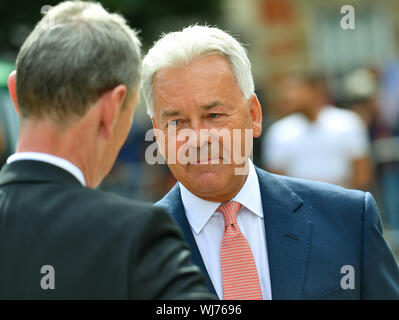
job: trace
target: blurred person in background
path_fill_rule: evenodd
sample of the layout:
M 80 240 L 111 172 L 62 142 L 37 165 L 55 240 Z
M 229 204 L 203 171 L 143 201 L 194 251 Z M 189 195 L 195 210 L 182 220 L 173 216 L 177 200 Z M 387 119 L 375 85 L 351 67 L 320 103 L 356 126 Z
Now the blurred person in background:
M 143 178 L 143 171 L 141 170 L 141 166 L 145 149 L 144 139 L 145 133 L 140 122 L 141 121 L 135 121 L 135 125 L 131 129 L 126 140 L 121 149 L 110 173 L 101 185 L 102 189 L 116 193 L 130 198 L 139 199 L 145 199 L 141 193 L 141 189 L 145 186 L 142 184 Z
M 145 111 L 145 107 L 141 110 L 139 105 L 135 114 L 134 122 L 135 124 L 130 131 L 126 141 L 122 147 L 114 166 L 108 176 L 101 185 L 102 190 L 114 192 L 120 195 L 135 199 L 139 199 L 151 202 L 155 202 L 161 197 L 165 195 L 176 182 L 166 165 L 152 166 L 145 161 L 145 150 L 151 144 L 146 139 L 146 133 L 151 129 L 151 124 Z
M 355 69 L 345 74 L 342 79 L 341 96 L 340 104 L 342 104 L 345 108 L 354 112 L 362 119 L 365 125 L 370 142 L 370 160 L 372 164 L 374 174 L 372 187 L 379 197 L 380 195 L 378 187 L 379 178 L 378 155 L 376 154 L 375 143 L 375 139 L 381 125 L 380 117 L 379 117 L 381 101 L 379 83 L 379 72 L 377 69 L 365 68 L 358 68 L 360 69 Z
M 262 152 L 263 163 L 266 169 L 272 172 L 288 176 L 331 183 L 350 188 L 368 190 L 372 181 L 373 170 L 369 155 L 370 151 L 369 139 L 366 127 L 361 118 L 352 111 L 338 108 L 328 104 L 324 83 L 319 76 L 309 74 L 299 75 L 292 74 L 286 77 L 281 83 L 279 104 L 283 110 L 287 110 L 288 115 L 272 124 L 264 137 Z
M 357 113 L 363 120 L 366 123 L 371 141 L 373 161 L 375 166 L 376 188 L 381 205 L 383 221 L 387 229 L 386 235 L 396 253 L 399 253 L 399 146 L 399 64 L 391 63 L 381 72 L 368 68 L 355 69 L 347 74 L 344 78 L 344 85 L 348 108 Z
M 17 73 L 10 74 L 9 83 L 10 94 L 19 115 L 20 123 L 17 151 L 8 158 L 0 174 L 0 299 L 211 299 L 199 269 L 190 262 L 189 253 L 177 227 L 165 212 L 148 204 L 123 198 L 114 194 L 94 190 L 109 172 L 132 124 L 133 116 L 138 101 L 141 70 L 140 41 L 121 15 L 108 13 L 98 2 L 66 1 L 50 9 L 24 42 L 17 57 Z
M 369 133 L 370 139 L 373 139 L 373 131 L 377 121 L 378 121 L 379 106 L 380 102 L 379 91 L 379 75 L 377 70 L 373 70 L 366 68 L 359 69 L 356 69 L 346 74 L 343 79 L 343 88 L 345 99 L 345 106 L 356 113 L 364 122 Z
M 381 73 L 379 105 L 377 114 L 372 129 L 371 134 L 373 142 L 374 158 L 381 197 L 382 207 L 385 221 L 389 231 L 387 234 L 399 258 L 399 157 L 399 62 L 388 63 Z

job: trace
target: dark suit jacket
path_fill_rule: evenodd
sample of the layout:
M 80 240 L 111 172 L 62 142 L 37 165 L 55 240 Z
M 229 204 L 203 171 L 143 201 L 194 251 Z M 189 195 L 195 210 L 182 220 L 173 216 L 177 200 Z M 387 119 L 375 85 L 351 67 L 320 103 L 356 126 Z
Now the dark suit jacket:
M 256 167 L 262 198 L 267 247 L 271 281 L 272 299 L 399 299 L 399 270 L 398 265 L 389 247 L 383 238 L 380 217 L 374 200 L 370 193 L 344 189 L 333 185 L 290 178 L 271 174 Z M 166 209 L 180 225 L 186 241 L 191 247 L 193 262 L 199 266 L 206 276 L 208 286 L 211 291 L 215 292 L 192 233 L 181 199 L 179 186 L 175 186 L 157 205 Z M 354 269 L 349 271 L 350 267 L 341 267 L 350 265 Z M 354 276 L 353 282 L 348 278 Z M 354 288 L 347 287 L 354 284 Z
M 112 194 L 85 188 L 72 175 L 60 168 L 39 161 L 16 161 L 4 167 L 0 174 L 0 299 L 204 299 L 210 297 L 199 269 L 190 262 L 189 251 L 172 219 L 161 209 L 139 202 L 134 202 Z M 53 266 L 55 273 L 55 289 L 42 289 L 41 279 L 51 273 L 40 271 L 43 265 Z

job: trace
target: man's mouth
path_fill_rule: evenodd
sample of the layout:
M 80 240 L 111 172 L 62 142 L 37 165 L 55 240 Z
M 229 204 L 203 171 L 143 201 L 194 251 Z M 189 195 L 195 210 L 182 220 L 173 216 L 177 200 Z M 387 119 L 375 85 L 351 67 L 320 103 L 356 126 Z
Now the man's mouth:
M 193 162 L 192 164 L 199 164 L 197 165 L 204 164 L 217 164 L 221 163 L 221 159 L 219 158 L 206 158 L 204 159 L 199 159 Z

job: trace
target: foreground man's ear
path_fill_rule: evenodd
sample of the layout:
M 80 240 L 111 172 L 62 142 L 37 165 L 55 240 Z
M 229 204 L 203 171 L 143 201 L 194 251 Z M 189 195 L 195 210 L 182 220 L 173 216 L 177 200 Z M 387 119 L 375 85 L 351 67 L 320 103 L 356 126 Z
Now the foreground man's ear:
M 12 71 L 8 78 L 8 88 L 10 96 L 13 102 L 15 108 L 18 114 L 19 114 L 19 107 L 17 98 L 16 85 L 16 70 L 15 70 L 13 71 Z
M 108 91 L 102 95 L 97 103 L 101 105 L 101 128 L 104 134 L 106 139 L 109 139 L 111 136 L 118 117 L 126 97 L 127 89 L 125 85 L 118 85 L 118 86 Z

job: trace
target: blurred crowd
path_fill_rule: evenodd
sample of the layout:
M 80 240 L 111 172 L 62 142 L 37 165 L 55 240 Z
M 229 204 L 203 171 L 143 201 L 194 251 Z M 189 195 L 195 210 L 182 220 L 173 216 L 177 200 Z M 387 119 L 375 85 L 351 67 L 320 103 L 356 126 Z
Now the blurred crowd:
M 354 69 L 342 77 L 341 92 L 330 91 L 323 75 L 305 74 L 290 74 L 282 78 L 279 83 L 275 109 L 278 115 L 268 119 L 269 125 L 265 132 L 261 146 L 261 165 L 269 171 L 294 177 L 316 180 L 371 192 L 376 197 L 382 217 L 387 236 L 395 250 L 399 250 L 399 89 L 399 63 L 388 64 L 386 70 L 377 70 L 369 68 Z

